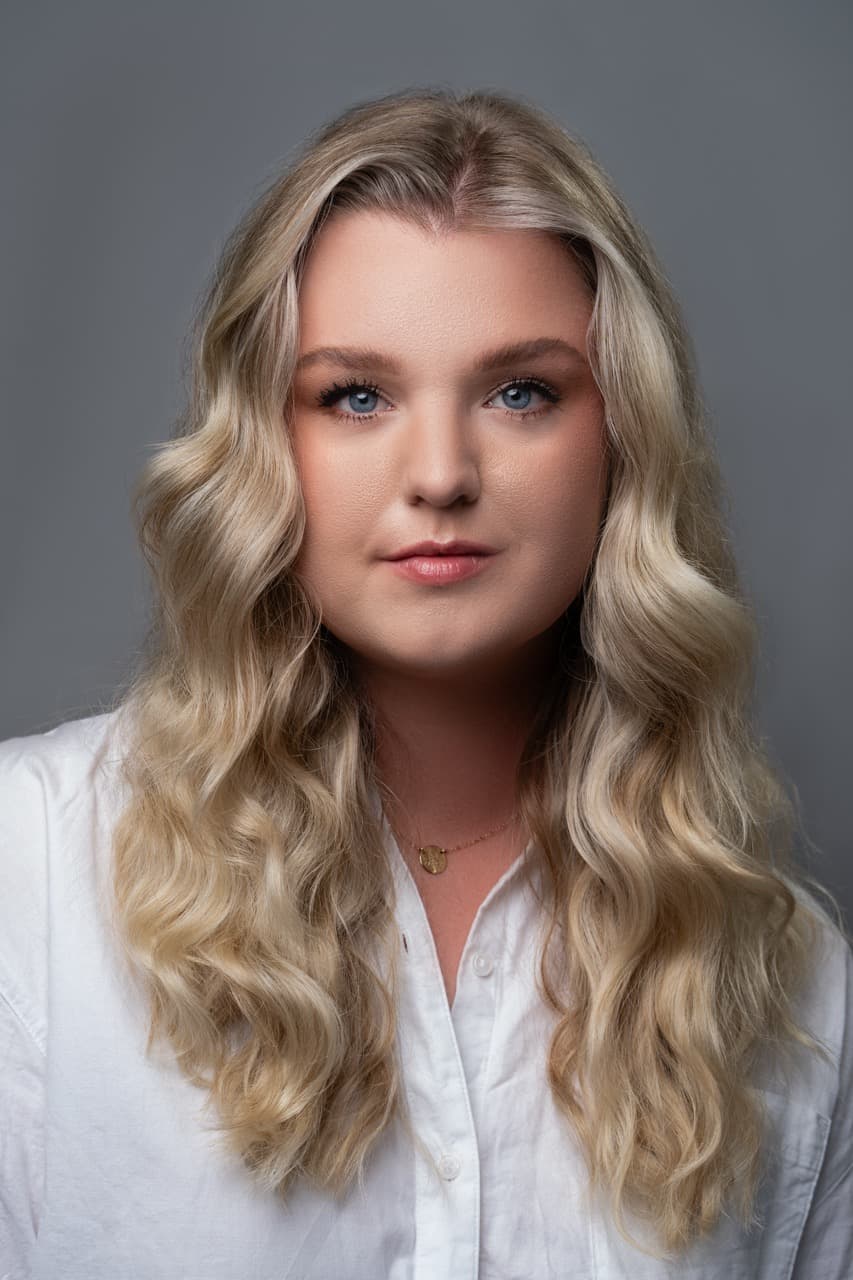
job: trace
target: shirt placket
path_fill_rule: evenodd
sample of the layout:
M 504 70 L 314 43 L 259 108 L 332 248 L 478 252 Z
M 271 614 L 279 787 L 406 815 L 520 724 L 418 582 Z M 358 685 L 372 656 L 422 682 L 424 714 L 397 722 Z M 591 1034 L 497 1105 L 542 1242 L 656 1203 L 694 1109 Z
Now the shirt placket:
M 398 1040 L 411 1124 L 424 1149 L 416 1149 L 415 1255 L 412 1280 L 435 1280 L 439 1277 L 478 1278 L 479 1262 L 480 1206 L 480 1166 L 478 1145 L 466 1074 L 425 909 L 413 880 L 396 847 L 389 851 L 394 865 L 397 896 L 397 916 L 402 935 Z

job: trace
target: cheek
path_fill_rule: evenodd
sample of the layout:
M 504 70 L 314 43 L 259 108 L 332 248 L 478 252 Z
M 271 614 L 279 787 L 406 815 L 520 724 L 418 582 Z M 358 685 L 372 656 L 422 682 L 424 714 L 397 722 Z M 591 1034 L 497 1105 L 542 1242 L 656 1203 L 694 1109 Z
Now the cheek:
M 535 483 L 530 485 L 525 496 L 525 514 L 519 512 L 520 527 L 526 526 L 526 540 L 534 552 L 536 569 L 543 590 L 551 590 L 558 596 L 573 597 L 580 588 L 592 557 L 605 504 L 607 481 L 607 461 L 603 447 L 603 436 L 590 433 L 588 440 L 574 442 L 572 448 L 556 450 L 537 469 Z
M 349 532 L 351 543 L 359 531 L 369 527 L 371 514 L 376 512 L 387 493 L 388 483 L 388 462 L 381 452 L 363 441 L 338 442 L 334 439 L 319 440 L 302 437 L 297 431 L 293 439 L 293 451 L 305 505 L 308 527 L 324 540 L 345 539 Z
M 296 435 L 293 448 L 305 510 L 306 524 L 302 542 L 294 567 L 295 572 L 318 599 L 327 618 L 336 612 L 335 605 L 343 606 L 358 589 L 353 556 L 363 555 L 376 522 L 377 493 L 363 460 L 353 452 L 320 447 L 315 441 L 308 444 Z
M 306 554 L 327 546 L 333 546 L 343 537 L 351 526 L 353 514 L 357 508 L 354 498 L 357 476 L 341 464 L 340 457 L 333 452 L 313 445 L 309 447 L 296 437 L 294 450 L 306 517 L 306 527 L 302 553 Z

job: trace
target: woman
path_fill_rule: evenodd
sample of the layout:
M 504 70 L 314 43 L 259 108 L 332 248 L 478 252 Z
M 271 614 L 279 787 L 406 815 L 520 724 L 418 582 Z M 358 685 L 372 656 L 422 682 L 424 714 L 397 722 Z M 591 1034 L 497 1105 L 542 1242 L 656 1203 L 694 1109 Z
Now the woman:
M 422 90 L 361 103 L 317 133 L 228 243 L 200 322 L 192 400 L 180 433 L 150 462 L 140 486 L 140 536 L 158 591 L 146 661 L 110 712 L 1 745 L 5 900 L 0 972 L 6 1057 L 3 1240 L 9 1275 L 162 1277 L 744 1277 L 840 1280 L 853 1260 L 850 1184 L 853 953 L 840 921 L 821 908 L 792 860 L 793 808 L 763 755 L 748 714 L 755 630 L 719 515 L 719 488 L 683 326 L 649 244 L 586 149 L 532 105 L 498 94 Z

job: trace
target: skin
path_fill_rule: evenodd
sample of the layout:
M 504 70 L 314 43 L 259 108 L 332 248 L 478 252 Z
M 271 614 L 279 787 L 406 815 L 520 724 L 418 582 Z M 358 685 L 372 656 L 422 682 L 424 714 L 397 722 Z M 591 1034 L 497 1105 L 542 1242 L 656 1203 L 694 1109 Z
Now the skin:
M 607 477 L 603 402 L 587 360 L 586 332 L 594 302 L 577 264 L 553 236 L 533 230 L 458 231 L 434 236 L 388 214 L 338 212 L 325 224 L 309 254 L 300 290 L 299 360 L 320 347 L 368 347 L 385 353 L 400 366 L 395 374 L 368 361 L 352 370 L 331 359 L 307 362 L 295 372 L 291 437 L 306 507 L 307 529 L 295 570 L 319 604 L 325 625 L 347 646 L 356 672 L 378 712 L 377 767 L 397 799 L 386 810 L 427 907 L 451 1000 L 459 955 L 478 903 L 526 842 L 519 825 L 449 856 L 447 872 L 433 878 L 421 869 L 408 841 L 460 844 L 499 824 L 513 813 L 515 769 L 555 654 L 558 620 L 582 587 L 603 512 Z M 482 573 L 460 582 L 429 586 L 400 578 L 382 558 L 412 542 L 466 538 L 498 548 Z M 576 353 L 552 352 L 477 373 L 477 357 L 505 344 L 546 337 L 564 340 Z M 359 387 L 341 392 L 331 407 L 315 403 L 325 388 L 352 378 L 379 388 L 379 395 Z M 540 377 L 559 394 L 556 405 L 523 378 Z

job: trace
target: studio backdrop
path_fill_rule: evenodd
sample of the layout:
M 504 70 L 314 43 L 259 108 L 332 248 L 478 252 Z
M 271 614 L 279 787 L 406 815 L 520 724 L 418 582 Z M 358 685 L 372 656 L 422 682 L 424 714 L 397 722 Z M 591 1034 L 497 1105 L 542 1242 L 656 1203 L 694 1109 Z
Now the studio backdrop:
M 2 269 L 2 449 L 0 519 L 2 570 L 0 738 L 33 733 L 106 707 L 130 670 L 144 633 L 150 601 L 129 512 L 130 490 L 153 445 L 169 436 L 185 400 L 189 326 L 225 236 L 309 131 L 354 102 L 408 87 L 499 88 L 543 106 L 591 147 L 652 239 L 684 309 L 727 492 L 735 551 L 762 628 L 755 706 L 771 755 L 798 795 L 804 832 L 801 859 L 838 897 L 853 921 L 853 850 L 850 795 L 851 643 L 851 334 L 850 13 L 848 4 L 783 0 L 527 2 L 492 0 L 302 4 L 81 0 L 74 3 L 5 3 L 0 24 L 0 128 L 3 138 Z

